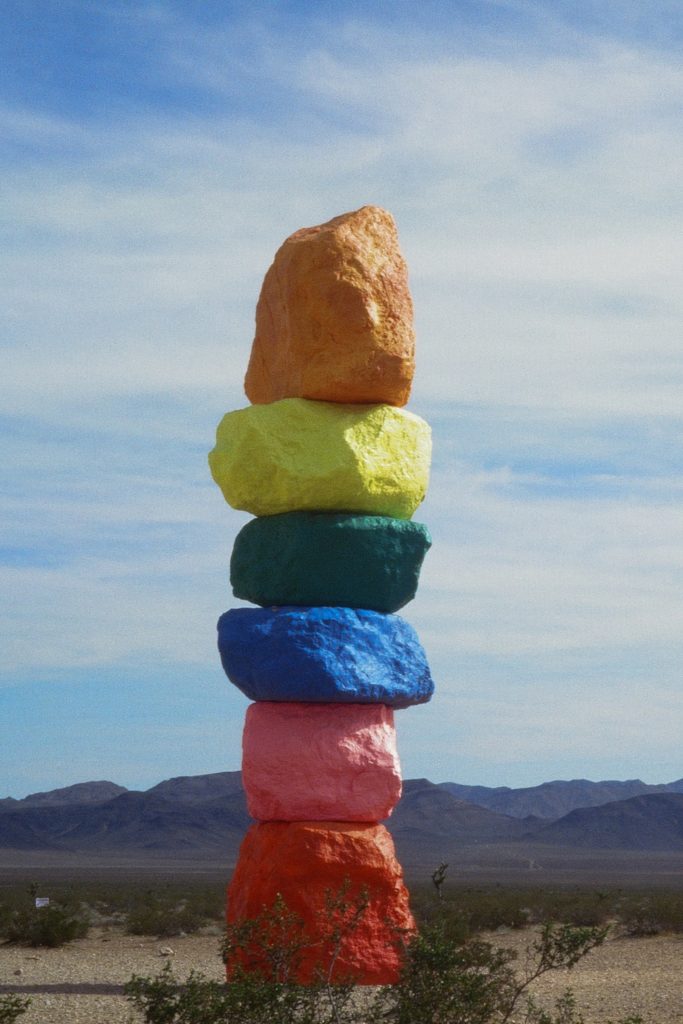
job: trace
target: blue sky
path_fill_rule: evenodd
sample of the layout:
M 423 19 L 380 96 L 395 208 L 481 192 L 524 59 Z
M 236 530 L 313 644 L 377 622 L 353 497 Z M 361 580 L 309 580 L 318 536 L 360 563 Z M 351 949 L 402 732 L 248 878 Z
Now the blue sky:
M 215 621 L 233 602 L 227 576 L 232 540 L 248 516 L 228 509 L 207 473 L 206 456 L 222 413 L 246 404 L 242 389 L 260 283 L 277 247 L 291 231 L 373 202 L 396 217 L 415 301 L 419 364 L 410 408 L 433 424 L 435 452 L 430 494 L 416 517 L 432 529 L 434 544 L 416 601 L 404 612 L 423 637 L 438 688 L 432 704 L 397 715 L 404 775 L 491 785 L 530 785 L 552 778 L 642 778 L 653 783 L 682 777 L 683 441 L 680 267 L 682 262 L 681 5 L 677 2 L 491 0 L 282 3 L 6 0 L 0 49 L 0 151 L 3 269 L 0 278 L 3 457 L 0 643 L 0 795 L 17 795 L 97 777 L 141 789 L 167 777 L 237 768 L 245 699 L 224 680 L 215 648 Z

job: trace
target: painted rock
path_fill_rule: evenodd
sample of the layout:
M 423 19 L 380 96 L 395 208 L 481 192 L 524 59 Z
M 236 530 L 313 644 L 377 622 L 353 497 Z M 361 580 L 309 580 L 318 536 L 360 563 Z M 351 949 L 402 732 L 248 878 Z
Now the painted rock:
M 260 702 L 249 706 L 243 736 L 242 778 L 250 816 L 260 821 L 336 820 L 376 822 L 389 816 L 401 795 L 401 778 L 392 710 L 383 704 L 339 704 Z
M 253 519 L 237 534 L 230 563 L 230 578 L 235 597 L 261 605 L 345 606 L 387 612 L 397 611 L 415 597 L 422 561 L 432 542 L 427 528 L 419 523 L 382 516 L 294 512 Z
M 316 976 L 316 967 L 326 975 L 333 961 L 332 982 L 351 977 L 359 984 L 392 984 L 398 979 L 401 963 L 401 937 L 415 930 L 400 866 L 396 860 L 392 838 L 382 825 L 340 823 L 274 822 L 252 826 L 244 839 L 228 894 L 228 922 L 255 920 L 275 904 L 278 895 L 302 923 L 301 935 L 305 942 L 295 980 L 306 983 Z M 259 946 L 260 929 L 256 929 L 252 946 L 244 948 L 238 962 L 247 968 L 268 970 Z M 349 927 L 354 909 L 364 888 L 368 894 L 367 906 L 354 927 Z M 345 892 L 346 910 L 328 911 L 329 896 Z M 337 927 L 343 933 L 339 945 L 332 934 Z M 228 975 L 237 960 L 227 961 Z
M 229 504 L 259 517 L 293 511 L 322 511 L 361 512 L 409 519 L 423 499 L 427 488 L 431 450 L 430 427 L 413 413 L 387 405 L 362 406 L 344 405 L 292 398 L 265 405 L 255 405 L 226 414 L 218 427 L 216 445 L 208 457 L 212 475 Z
M 245 382 L 245 391 L 251 403 L 269 403 L 289 396 L 345 403 L 386 403 L 402 407 L 408 400 L 414 369 L 413 311 L 405 261 L 400 253 L 395 224 L 390 214 L 378 207 L 368 206 L 319 226 L 298 230 L 283 243 L 266 275 L 256 310 L 256 332 Z
M 413 628 L 399 616 L 341 607 L 285 607 L 274 609 L 246 608 L 230 609 L 218 621 L 218 645 L 224 670 L 231 681 L 251 700 L 347 703 L 383 703 L 396 708 L 427 702 L 434 688 L 424 651 Z

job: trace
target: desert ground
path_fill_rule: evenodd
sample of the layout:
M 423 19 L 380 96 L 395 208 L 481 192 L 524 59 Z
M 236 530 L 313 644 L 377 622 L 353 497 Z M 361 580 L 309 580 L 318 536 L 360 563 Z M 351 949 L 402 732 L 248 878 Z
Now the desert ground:
M 16 991 L 28 994 L 33 1004 L 22 1020 L 26 1024 L 131 1024 L 140 1020 L 119 989 L 133 974 L 146 975 L 157 973 L 168 959 L 172 962 L 175 973 L 182 978 L 193 968 L 212 978 L 221 978 L 222 966 L 219 956 L 219 929 L 217 925 L 207 934 L 164 940 L 126 935 L 114 928 L 93 930 L 89 937 L 55 950 L 0 946 L 0 992 Z M 571 972 L 557 972 L 540 980 L 533 991 L 541 1004 L 549 1007 L 567 987 L 571 987 L 588 1024 L 607 1024 L 638 1013 L 646 1024 L 676 1024 L 683 1021 L 683 935 L 632 939 L 615 935 Z M 495 933 L 484 937 L 495 944 L 516 949 L 522 962 L 525 948 L 533 938 L 533 930 Z
M 211 978 L 221 979 L 220 923 L 207 926 L 200 934 L 164 939 L 124 934 L 122 926 L 110 924 L 92 929 L 87 937 L 59 949 L 35 949 L 0 944 L 0 993 L 24 992 L 33 1003 L 19 1024 L 140 1024 L 141 1019 L 122 994 L 122 986 L 134 975 L 155 975 L 169 959 L 177 977 L 184 978 L 192 968 Z M 587 1024 L 615 1024 L 629 1015 L 641 1015 L 644 1024 L 683 1024 L 683 934 L 663 934 L 642 938 L 627 938 L 615 929 L 603 946 L 593 952 L 571 972 L 555 972 L 538 981 L 533 994 L 547 1009 L 570 986 Z M 534 868 L 502 861 L 500 849 L 491 851 L 490 863 L 481 847 L 470 862 L 461 849 L 454 876 L 462 882 L 572 885 L 587 889 L 604 884 L 656 888 L 678 891 L 683 887 L 683 863 L 680 855 L 630 855 L 621 857 L 595 852 L 580 858 L 558 850 L 552 862 L 535 851 Z M 93 858 L 72 857 L 57 863 L 53 854 L 26 853 L 22 857 L 0 850 L 0 887 L 23 885 L 34 879 L 49 893 L 49 883 L 93 884 L 113 879 L 133 885 L 169 882 L 217 882 L 221 891 L 227 876 L 226 865 L 209 860 L 199 861 L 117 859 L 116 863 Z M 482 936 L 495 945 L 515 948 L 522 964 L 526 947 L 534 940 L 534 930 L 502 930 Z M 414 878 L 422 880 L 429 875 L 422 867 Z

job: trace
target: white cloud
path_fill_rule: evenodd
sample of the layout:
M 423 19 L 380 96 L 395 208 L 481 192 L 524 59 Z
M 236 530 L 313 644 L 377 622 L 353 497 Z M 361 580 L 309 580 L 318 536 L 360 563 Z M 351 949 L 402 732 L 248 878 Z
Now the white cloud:
M 370 113 L 356 131 L 322 120 L 319 135 L 284 139 L 245 119 L 191 117 L 174 125 L 157 118 L 89 130 L 87 156 L 47 164 L 30 178 L 9 174 L 9 223 L 15 226 L 14 271 L 7 276 L 2 301 L 22 342 L 10 353 L 6 385 L 49 394 L 115 389 L 210 387 L 221 364 L 236 384 L 248 350 L 256 295 L 273 251 L 291 229 L 370 200 L 393 208 L 411 268 L 420 330 L 419 395 L 467 401 L 628 413 L 677 412 L 681 379 L 679 270 L 683 256 L 680 225 L 681 136 L 673 113 L 683 80 L 680 67 L 665 56 L 604 43 L 573 56 L 413 59 L 392 56 L 390 36 L 385 53 L 360 51 L 343 59 L 324 49 L 296 61 L 271 59 L 267 73 L 299 85 L 300 117 L 311 103 Z M 67 130 L 63 122 L 17 114 L 36 140 Z
M 456 492 L 451 492 L 453 528 L 442 525 L 436 534 L 437 555 L 428 560 L 423 574 L 421 595 L 413 613 L 427 644 L 443 655 L 449 651 L 505 657 L 534 653 L 562 658 L 574 651 L 592 651 L 607 659 L 622 649 L 646 650 L 663 646 L 673 651 L 680 647 L 680 623 L 683 619 L 683 532 L 679 508 L 646 502 L 631 503 L 618 497 L 604 502 L 589 496 L 584 500 L 519 499 L 483 495 L 467 509 L 464 529 Z

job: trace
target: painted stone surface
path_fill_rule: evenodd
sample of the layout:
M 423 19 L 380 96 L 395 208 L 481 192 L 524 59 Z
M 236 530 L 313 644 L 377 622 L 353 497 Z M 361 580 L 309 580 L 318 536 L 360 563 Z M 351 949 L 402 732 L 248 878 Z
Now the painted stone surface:
M 259 702 L 250 706 L 247 712 L 243 736 L 242 778 L 250 816 L 260 821 L 332 820 L 377 822 L 389 816 L 401 795 L 401 777 L 392 710 L 383 704 L 359 704 L 337 705 L 307 703 Z
M 319 226 L 298 230 L 283 243 L 265 277 L 256 311 L 256 332 L 245 382 L 245 392 L 252 403 L 267 403 L 287 397 L 299 397 L 344 403 L 386 403 L 402 407 L 408 400 L 414 369 L 413 312 L 405 262 L 400 252 L 395 224 L 391 215 L 379 207 L 367 206 Z
M 218 645 L 224 670 L 231 681 L 252 700 L 354 703 L 384 703 L 397 709 L 429 700 L 434 688 L 425 654 L 412 627 L 399 616 L 341 607 L 284 607 L 276 609 L 246 608 L 230 609 L 218 621 Z
M 212 475 L 230 506 L 261 516 L 296 511 L 360 512 L 409 519 L 424 498 L 428 482 L 431 447 L 430 428 L 419 416 L 388 405 L 345 405 L 292 398 L 265 405 L 255 405 L 226 414 L 218 427 L 216 445 L 208 457 Z
M 422 561 L 432 542 L 427 528 L 419 523 L 382 516 L 293 512 L 253 519 L 237 534 L 230 563 L 230 577 L 234 596 L 264 606 L 298 605 L 307 606 L 323 605 L 362 608 L 388 613 L 397 611 L 415 597 Z
M 301 919 L 311 939 L 323 939 L 329 932 L 325 903 L 326 892 L 339 893 L 347 880 L 350 884 L 348 896 L 352 901 L 365 886 L 369 894 L 369 904 L 354 930 L 344 938 L 334 969 L 333 981 L 352 974 L 359 984 L 390 984 L 397 980 L 401 962 L 399 931 L 413 932 L 414 925 L 402 876 L 391 837 L 384 826 L 366 824 L 300 822 L 273 822 L 252 826 L 243 842 L 235 872 L 228 891 L 228 920 L 234 922 L 257 918 L 281 894 L 287 907 Z M 304 983 L 311 980 L 317 961 L 329 964 L 333 945 L 322 941 L 306 951 L 296 980 Z M 244 962 L 256 966 L 260 954 L 256 948 L 245 951 Z

